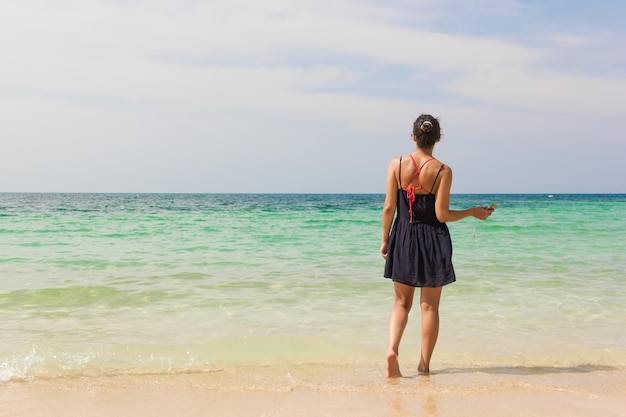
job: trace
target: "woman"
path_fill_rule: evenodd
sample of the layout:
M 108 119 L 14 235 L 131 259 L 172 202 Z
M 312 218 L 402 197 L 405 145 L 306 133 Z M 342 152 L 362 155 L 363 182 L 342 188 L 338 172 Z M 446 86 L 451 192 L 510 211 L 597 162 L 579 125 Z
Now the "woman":
M 452 246 L 446 222 L 456 221 L 472 216 L 485 221 L 494 210 L 484 207 L 475 207 L 458 211 L 449 209 L 450 192 L 452 180 L 452 170 L 432 156 L 435 144 L 440 140 L 440 125 L 437 119 L 430 115 L 420 115 L 414 124 L 412 137 L 417 149 L 412 154 L 392 159 L 389 165 L 386 184 L 386 195 L 382 219 L 382 243 L 380 251 L 386 261 L 384 275 L 394 281 L 394 304 L 389 317 L 389 345 L 387 355 L 387 377 L 401 377 L 398 361 L 399 344 L 406 326 L 413 301 L 415 288 L 420 287 L 420 301 L 422 316 L 421 355 L 418 370 L 419 375 L 429 375 L 430 360 L 437 340 L 439 328 L 439 318 L 438 311 L 442 287 L 455 281 L 455 275 L 451 260 Z M 395 212 L 396 218 L 391 229 Z

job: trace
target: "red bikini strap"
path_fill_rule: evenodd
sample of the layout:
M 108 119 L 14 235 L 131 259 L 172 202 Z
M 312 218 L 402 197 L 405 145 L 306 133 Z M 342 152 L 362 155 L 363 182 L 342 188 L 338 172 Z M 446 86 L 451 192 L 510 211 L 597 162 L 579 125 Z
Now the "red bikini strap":
M 415 173 L 405 188 L 409 202 L 410 223 L 412 223 L 413 217 L 413 204 L 415 200 L 415 191 L 423 189 L 419 175 L 420 172 L 426 163 L 427 163 L 434 159 L 432 157 L 426 161 L 418 168 L 414 158 L 411 154 L 410 156 L 416 168 L 416 172 Z M 410 183 L 417 177 L 418 183 L 418 187 L 415 187 Z
M 429 162 L 435 159 L 436 158 L 432 157 L 428 159 L 419 167 L 418 172 L 420 172 L 423 167 Z
M 421 184 L 421 179 L 420 181 L 419 175 L 423 167 L 429 162 L 435 159 L 436 158 L 432 157 L 428 159 L 418 168 L 417 164 L 412 154 L 408 156 L 410 156 L 416 169 L 415 173 L 414 174 L 410 180 L 405 188 L 405 189 L 410 186 L 411 183 L 416 177 L 418 181 L 418 187 L 416 187 L 417 190 L 421 190 L 423 188 Z

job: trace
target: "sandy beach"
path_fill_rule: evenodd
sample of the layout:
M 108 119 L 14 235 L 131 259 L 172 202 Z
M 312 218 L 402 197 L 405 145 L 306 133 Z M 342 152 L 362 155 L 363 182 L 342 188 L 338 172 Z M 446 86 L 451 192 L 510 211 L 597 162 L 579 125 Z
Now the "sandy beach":
M 623 416 L 626 409 L 626 370 L 603 366 L 584 366 L 565 368 L 513 367 L 462 369 L 445 369 L 426 377 L 408 375 L 399 379 L 387 380 L 378 368 L 344 369 L 336 366 L 311 367 L 298 366 L 281 368 L 233 369 L 193 374 L 80 377 L 13 381 L 0 385 L 0 416 L 88 417 L 113 416 L 266 416 L 312 417 L 317 416 L 421 416 L 436 417 L 459 416 L 566 416 L 570 417 L 595 416 L 611 417 Z

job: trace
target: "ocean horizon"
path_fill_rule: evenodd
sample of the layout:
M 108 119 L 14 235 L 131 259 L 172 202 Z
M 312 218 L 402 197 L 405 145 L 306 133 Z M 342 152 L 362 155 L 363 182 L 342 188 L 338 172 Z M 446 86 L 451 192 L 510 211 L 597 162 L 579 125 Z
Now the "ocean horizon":
M 87 375 L 163 374 L 213 371 L 217 369 L 291 363 L 300 366 L 351 366 L 376 368 L 384 362 L 387 338 L 387 319 L 392 300 L 392 283 L 381 276 L 384 263 L 379 252 L 383 194 L 209 193 L 0 193 L 0 276 L 4 284 L 0 292 L 0 381 Z M 498 210 L 485 223 L 471 218 L 450 224 L 458 282 L 444 288 L 441 307 L 441 331 L 432 366 L 441 369 L 513 366 L 540 367 L 626 367 L 625 256 L 626 194 L 452 194 L 451 208 L 498 203 Z M 419 311 L 413 311 L 402 345 L 402 361 L 416 364 L 419 358 Z

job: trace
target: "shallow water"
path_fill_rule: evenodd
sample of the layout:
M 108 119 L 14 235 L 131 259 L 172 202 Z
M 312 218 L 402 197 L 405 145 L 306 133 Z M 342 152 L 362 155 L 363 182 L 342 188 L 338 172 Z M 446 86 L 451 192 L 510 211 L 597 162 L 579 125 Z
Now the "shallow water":
M 297 363 L 302 364 L 339 363 L 378 364 L 386 349 L 387 316 L 392 301 L 391 281 L 382 278 L 383 261 L 379 254 L 382 195 L 268 195 L 0 194 L 0 318 L 0 379 L 78 375 L 132 374 L 209 371 L 231 364 Z M 626 365 L 626 316 L 624 280 L 625 275 L 626 195 L 453 195 L 453 207 L 495 203 L 501 205 L 486 222 L 471 219 L 449 224 L 453 240 L 457 282 L 443 289 L 441 334 L 433 361 L 435 367 Z M 414 312 L 401 348 L 403 361 L 416 361 L 419 356 L 419 315 Z

